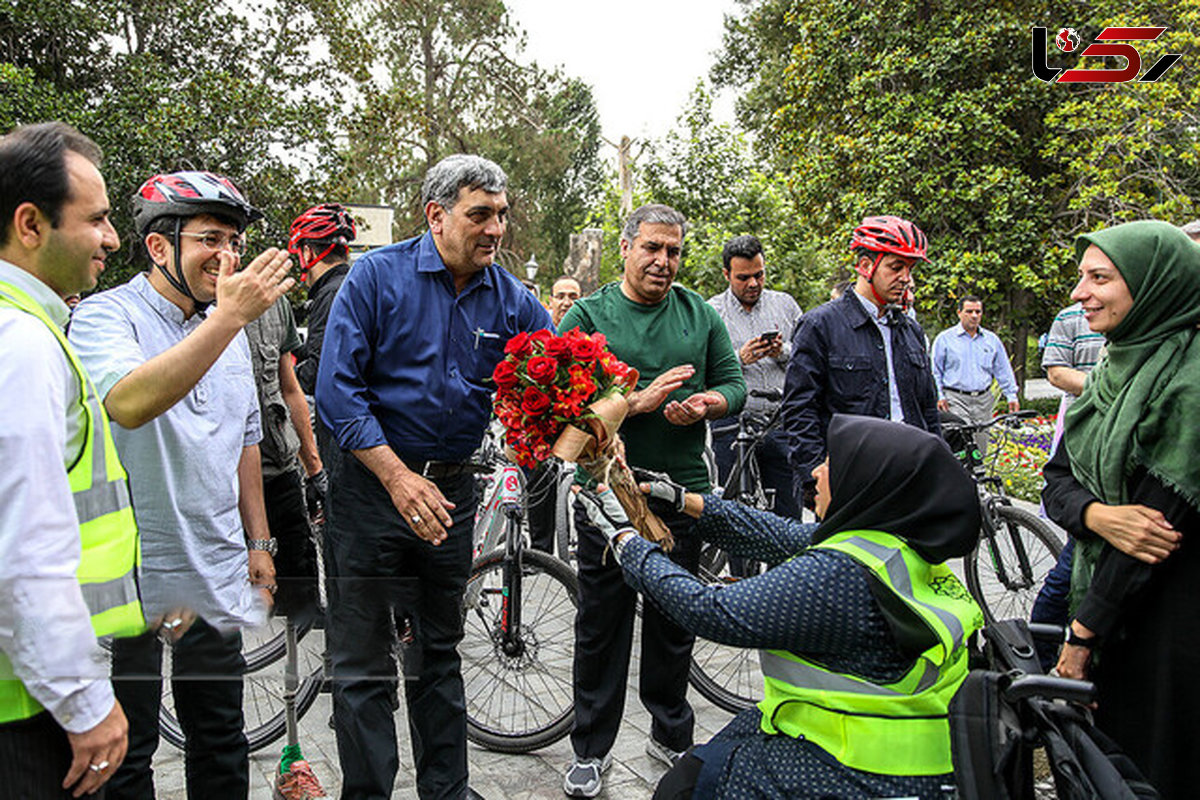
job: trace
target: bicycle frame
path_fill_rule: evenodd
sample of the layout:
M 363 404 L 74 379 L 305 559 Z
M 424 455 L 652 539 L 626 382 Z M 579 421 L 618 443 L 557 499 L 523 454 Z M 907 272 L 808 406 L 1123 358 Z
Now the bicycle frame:
M 524 540 L 520 526 L 523 515 L 523 476 L 519 468 L 511 464 L 505 464 L 500 471 L 498 488 L 495 498 L 498 508 L 504 519 L 504 539 L 505 555 L 503 571 L 503 586 L 497 590 L 501 596 L 501 618 L 498 632 L 501 648 L 508 657 L 520 657 L 524 648 L 521 631 L 522 588 Z

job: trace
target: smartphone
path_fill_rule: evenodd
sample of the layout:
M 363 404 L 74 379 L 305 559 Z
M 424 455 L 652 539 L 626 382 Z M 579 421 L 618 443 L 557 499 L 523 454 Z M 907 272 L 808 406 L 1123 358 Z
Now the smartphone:
M 778 338 L 781 333 L 777 330 L 773 331 L 769 331 L 761 334 L 759 338 L 764 342 L 769 343 L 773 342 Z

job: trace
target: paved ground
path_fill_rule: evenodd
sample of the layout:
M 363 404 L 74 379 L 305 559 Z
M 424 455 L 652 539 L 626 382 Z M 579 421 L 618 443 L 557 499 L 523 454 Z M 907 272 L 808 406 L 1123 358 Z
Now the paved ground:
M 526 755 L 498 754 L 470 745 L 471 785 L 487 800 L 535 800 L 564 798 L 561 789 L 562 775 L 572 756 L 568 738 L 538 752 Z M 644 747 L 649 734 L 649 717 L 636 698 L 637 663 L 635 657 L 624 724 L 615 747 L 613 766 L 606 776 L 606 790 L 599 797 L 623 800 L 646 800 L 666 768 L 646 755 Z M 331 798 L 340 795 L 341 779 L 333 733 L 327 725 L 331 712 L 329 695 L 322 695 L 300 722 L 300 741 L 305 754 Z M 182 754 L 163 742 L 154 762 L 158 800 L 185 800 Z M 279 747 L 274 745 L 251 757 L 251 800 L 268 800 L 279 755 Z M 730 715 L 707 701 L 693 689 L 688 693 L 697 715 L 696 741 L 705 742 L 730 719 Z M 407 725 L 403 708 L 397 715 L 401 767 L 393 798 L 416 798 L 411 752 L 408 746 Z
M 486 800 L 538 800 L 562 797 L 561 777 L 571 758 L 569 739 L 564 739 L 538 752 L 526 755 L 498 754 L 470 745 L 471 784 Z M 606 790 L 600 797 L 624 800 L 646 800 L 666 768 L 646 756 L 644 748 L 648 736 L 649 717 L 636 698 L 637 664 L 636 655 L 630 677 L 625 721 L 614 750 L 614 763 L 606 778 Z M 322 695 L 300 722 L 300 741 L 306 755 L 331 798 L 340 795 L 341 779 L 333 733 L 328 724 L 331 712 L 329 695 Z M 154 762 L 159 800 L 185 800 L 182 756 L 164 742 Z M 269 800 L 282 742 L 251 756 L 251 800 Z M 396 714 L 401 764 L 393 797 L 416 798 L 416 792 L 404 710 Z M 696 742 L 705 742 L 731 718 L 692 689 L 688 693 L 697 715 Z M 321 632 L 314 632 L 301 644 L 309 664 L 314 664 L 321 648 Z M 1037 506 L 1017 501 L 1019 505 L 1036 514 Z M 961 576 L 961 561 L 954 561 L 951 566 Z M 635 643 L 634 654 L 641 649 Z

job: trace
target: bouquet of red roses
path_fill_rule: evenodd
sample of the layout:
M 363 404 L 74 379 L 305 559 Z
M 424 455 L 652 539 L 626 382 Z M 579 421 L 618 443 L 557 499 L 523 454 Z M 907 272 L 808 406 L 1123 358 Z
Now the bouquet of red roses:
M 514 462 L 531 469 L 552 456 L 579 463 L 592 475 L 611 486 L 637 528 L 654 541 L 670 542 L 669 530 L 649 510 L 629 470 L 619 456 L 622 447 L 616 431 L 628 411 L 625 396 L 637 386 L 638 372 L 615 357 L 606 347 L 606 337 L 599 333 L 588 335 L 577 328 L 558 336 L 546 330 L 515 335 L 505 346 L 506 357 L 496 365 L 492 376 L 497 388 L 493 410 L 505 428 L 505 440 Z

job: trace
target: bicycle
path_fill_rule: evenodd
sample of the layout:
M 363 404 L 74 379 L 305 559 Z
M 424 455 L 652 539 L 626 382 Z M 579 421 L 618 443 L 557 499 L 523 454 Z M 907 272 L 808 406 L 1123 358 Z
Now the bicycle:
M 520 468 L 500 460 L 498 453 L 484 454 L 488 463 L 499 465 L 490 494 L 486 494 L 476 523 L 477 553 L 463 599 L 464 637 L 460 647 L 469 739 L 482 747 L 505 753 L 524 753 L 550 745 L 568 735 L 575 719 L 572 677 L 575 611 L 578 589 L 577 577 L 567 564 L 552 555 L 528 547 L 522 530 L 524 481 Z
M 700 694 L 719 707 L 734 714 L 754 705 L 761 699 L 763 681 L 757 651 L 720 644 L 697 636 L 689 669 L 689 682 Z M 737 432 L 733 444 L 735 457 L 721 497 L 758 509 L 770 511 L 774 508 L 774 491 L 763 486 L 755 449 L 760 442 L 777 428 L 780 422 L 780 409 L 777 405 L 775 411 L 765 419 L 744 413 L 738 416 Z M 699 576 L 708 583 L 727 584 L 762 573 L 765 564 L 751 559 L 731 558 L 718 547 L 706 544 L 701 551 Z M 777 391 L 751 390 L 750 395 L 778 404 L 783 395 Z
M 982 519 L 979 544 L 963 559 L 967 589 L 980 605 L 989 624 L 999 619 L 1028 619 L 1038 592 L 1046 575 L 1055 564 L 1064 544 L 1049 526 L 1035 515 L 1014 505 L 1006 492 L 1003 479 L 995 473 L 995 460 L 1003 448 L 1003 438 L 992 447 L 991 468 L 975 446 L 975 435 L 1000 425 L 1003 436 L 1020 420 L 1037 416 L 1035 411 L 1021 411 L 999 416 L 987 422 L 978 424 L 943 422 L 943 435 L 962 464 L 978 485 Z

